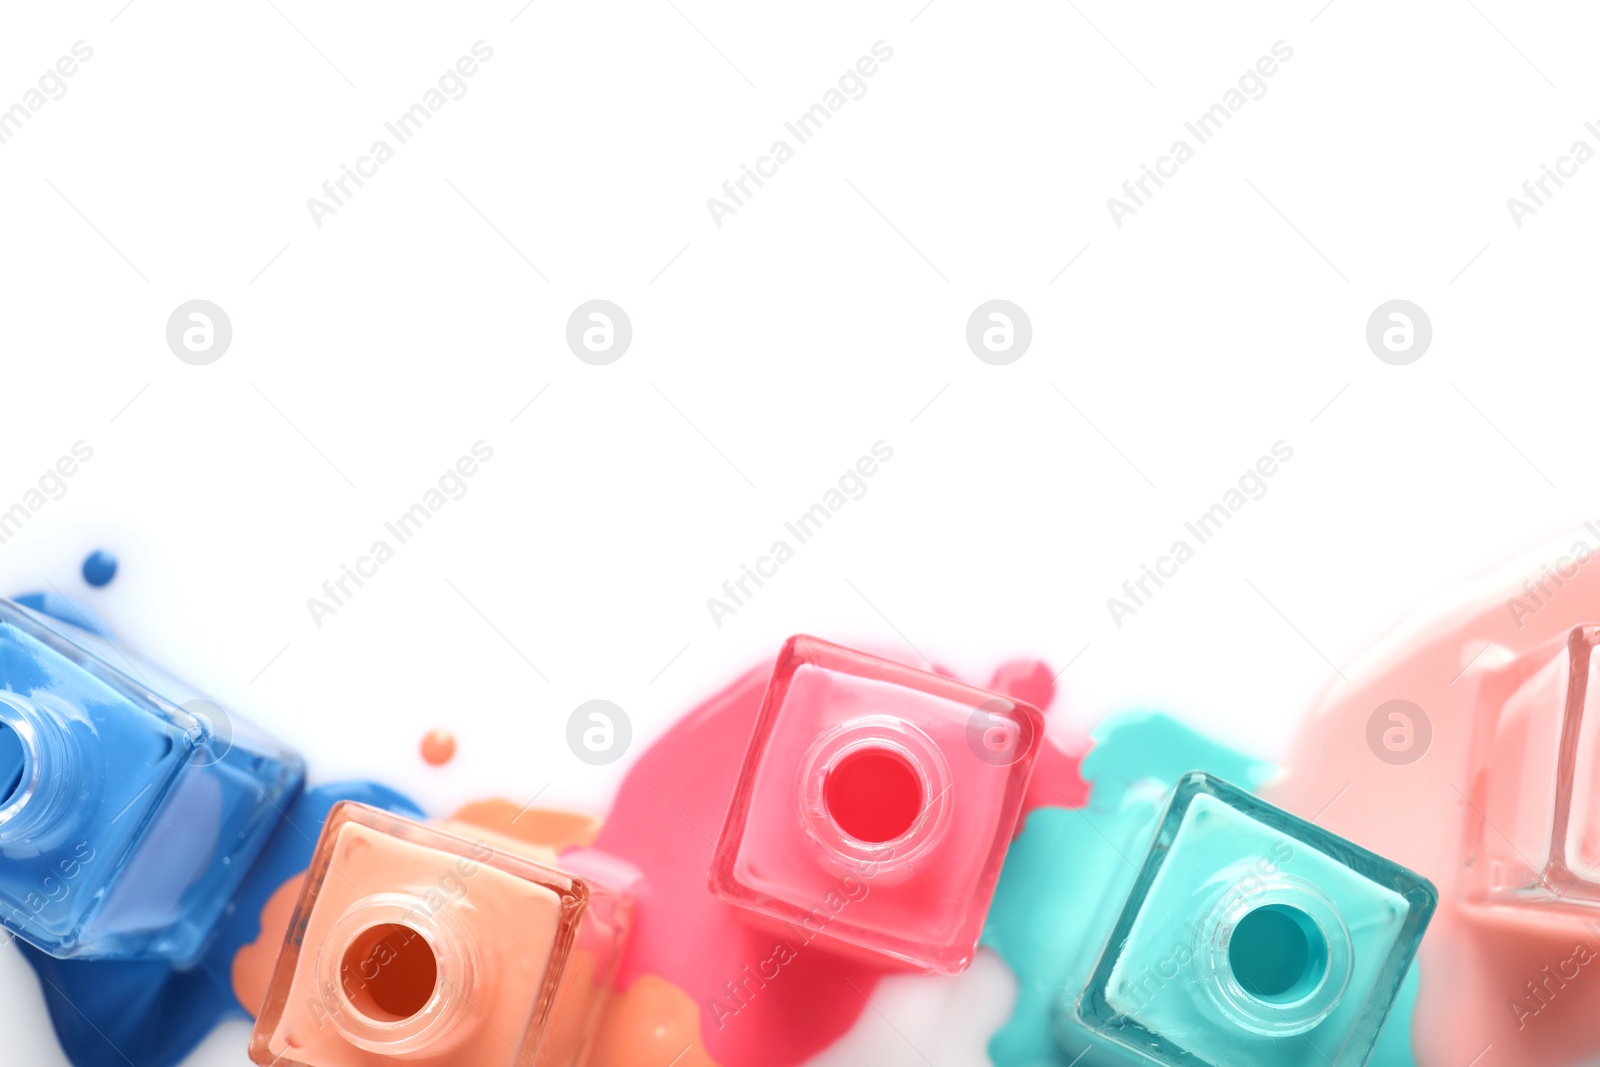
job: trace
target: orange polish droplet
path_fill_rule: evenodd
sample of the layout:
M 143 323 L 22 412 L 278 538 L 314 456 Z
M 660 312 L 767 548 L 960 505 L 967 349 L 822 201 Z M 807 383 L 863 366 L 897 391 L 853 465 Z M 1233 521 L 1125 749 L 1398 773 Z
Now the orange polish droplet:
M 436 729 L 426 734 L 421 743 L 421 753 L 424 760 L 430 765 L 439 766 L 446 764 L 454 757 L 456 750 L 456 739 L 448 730 Z

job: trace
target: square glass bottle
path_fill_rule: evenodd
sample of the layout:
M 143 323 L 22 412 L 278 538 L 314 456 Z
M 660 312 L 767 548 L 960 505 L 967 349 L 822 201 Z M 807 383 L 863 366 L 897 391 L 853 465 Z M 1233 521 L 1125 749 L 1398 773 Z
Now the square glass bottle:
M 629 926 L 631 907 L 627 896 L 527 858 L 519 842 L 486 833 L 474 839 L 345 800 L 334 807 L 324 827 L 250 1044 L 253 1061 L 274 1067 L 369 1067 L 398 1060 L 414 1067 L 580 1067 L 587 1058 Z
M 304 781 L 301 759 L 210 701 L 194 699 L 182 683 L 98 635 L 0 599 L 0 923 L 42 952 L 64 958 L 163 959 L 182 965 L 198 956 L 235 891 Z
M 1208 1067 L 1358 1067 L 1367 1062 L 1437 904 L 1437 891 L 1425 878 L 1203 772 L 1191 772 L 1178 782 L 1134 885 L 1084 991 L 1065 991 L 1056 1022 L 1064 1045 L 1089 1033 L 1161 1064 Z
M 803 635 L 790 638 L 779 654 L 713 862 L 709 881 L 715 894 L 763 922 L 801 926 L 837 950 L 876 961 L 905 963 L 932 973 L 958 973 L 970 964 L 1042 740 L 1044 716 L 1030 705 L 940 676 Z
M 1477 717 L 1468 798 L 1464 891 L 1469 902 L 1585 911 L 1600 906 L 1600 707 L 1600 658 L 1594 655 L 1600 627 L 1580 625 L 1561 638 L 1502 665 L 1475 671 Z

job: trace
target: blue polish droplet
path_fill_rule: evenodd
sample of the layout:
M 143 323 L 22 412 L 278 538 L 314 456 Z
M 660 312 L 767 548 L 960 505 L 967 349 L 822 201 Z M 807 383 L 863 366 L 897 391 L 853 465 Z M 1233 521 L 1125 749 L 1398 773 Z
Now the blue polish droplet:
M 105 550 L 96 550 L 85 559 L 82 566 L 82 574 L 86 582 L 93 587 L 102 587 L 110 583 L 116 575 L 118 564 L 117 556 Z

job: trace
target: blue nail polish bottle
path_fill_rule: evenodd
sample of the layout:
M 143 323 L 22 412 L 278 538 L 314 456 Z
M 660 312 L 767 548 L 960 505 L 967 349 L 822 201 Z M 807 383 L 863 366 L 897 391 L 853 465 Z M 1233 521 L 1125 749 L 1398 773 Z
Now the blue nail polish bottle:
M 0 599 L 0 923 L 45 953 L 64 958 L 161 959 L 182 965 L 196 958 L 238 885 L 304 781 L 301 759 L 207 701 L 191 699 L 182 684 L 93 633 Z
M 1206 1067 L 1356 1067 L 1366 1063 L 1437 904 L 1437 891 L 1425 878 L 1203 772 L 1191 772 L 1177 784 L 1141 869 L 1085 990 L 1067 990 L 1056 1015 L 1057 1035 L 1063 1046 L 1081 1047 L 1087 1035 L 1115 1061 L 1117 1050 L 1129 1050 L 1125 1062 Z

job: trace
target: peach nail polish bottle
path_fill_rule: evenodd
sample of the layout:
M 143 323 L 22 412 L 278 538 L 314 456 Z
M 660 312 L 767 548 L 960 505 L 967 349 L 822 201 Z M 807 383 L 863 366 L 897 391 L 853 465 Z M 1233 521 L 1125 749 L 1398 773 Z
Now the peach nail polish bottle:
M 416 1067 L 582 1067 L 628 930 L 631 906 L 625 895 L 531 860 L 521 843 L 487 833 L 471 838 L 351 802 L 336 804 L 324 827 L 249 1047 L 254 1063 L 276 1067 L 369 1067 L 401 1062 Z

